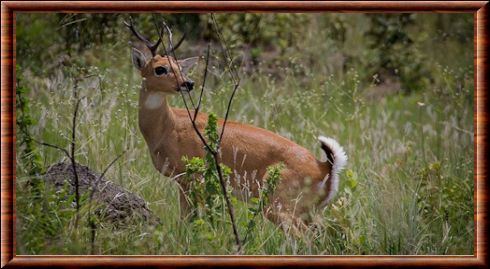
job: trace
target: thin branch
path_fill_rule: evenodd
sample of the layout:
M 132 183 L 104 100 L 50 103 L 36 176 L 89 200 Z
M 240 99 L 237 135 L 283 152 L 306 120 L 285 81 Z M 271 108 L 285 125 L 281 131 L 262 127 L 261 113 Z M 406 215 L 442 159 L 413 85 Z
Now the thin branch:
M 225 42 L 221 35 L 221 33 L 213 13 L 211 16 L 215 26 L 215 30 L 217 34 L 220 39 L 220 43 L 225 53 L 225 57 L 229 62 L 229 67 L 230 75 L 234 83 L 234 87 L 231 95 L 227 105 L 227 109 L 220 136 L 217 145 L 216 151 L 219 152 L 226 125 L 228 118 L 229 112 L 231 108 L 232 101 L 238 88 L 240 84 L 240 79 L 236 70 L 233 65 L 231 57 Z M 219 158 L 218 153 L 213 155 L 218 173 L 224 196 L 228 209 L 228 213 L 230 217 L 232 224 L 233 230 L 238 248 L 238 252 L 241 252 L 242 246 L 239 236 L 234 216 L 233 207 L 227 195 L 226 187 L 219 162 Z
M 157 30 L 159 34 L 159 38 L 163 40 L 163 28 L 165 28 L 167 32 L 168 36 L 169 50 L 167 48 L 164 42 L 162 42 L 162 44 L 164 51 L 165 56 L 169 62 L 171 61 L 169 57 L 171 53 L 175 61 L 179 61 L 178 60 L 175 50 L 173 48 L 173 35 L 169 27 L 163 19 L 162 22 L 163 27 L 161 29 L 157 21 L 157 19 L 155 15 L 153 15 L 153 20 L 155 27 Z M 186 86 L 188 95 L 191 101 L 191 103 L 194 109 L 196 109 L 196 105 L 195 107 L 191 94 L 190 96 L 190 90 L 186 84 Z M 178 75 L 177 74 L 174 69 L 173 65 L 170 65 L 171 70 L 174 75 Z M 179 72 L 181 80 L 185 80 L 181 72 Z M 182 91 L 178 90 L 180 91 L 182 96 Z
M 200 139 L 203 144 L 209 152 L 213 153 L 215 152 L 214 149 L 211 148 L 205 139 L 202 134 L 199 130 L 195 122 L 192 117 L 190 110 L 185 97 L 182 91 L 179 91 L 180 93 L 189 118 L 191 122 L 193 128 L 196 133 Z M 165 52 L 167 58 L 168 56 L 166 46 L 165 46 L 163 42 L 162 45 L 166 53 Z M 176 74 L 174 69 L 172 65 L 170 65 L 171 68 L 173 73 Z M 175 60 L 178 60 L 175 58 L 174 56 Z
M 235 84 L 234 87 L 234 88 L 228 102 L 227 108 L 221 132 L 218 143 L 218 148 L 221 144 L 221 143 L 224 133 L 229 114 L 231 107 L 232 102 L 236 92 L 239 86 L 239 84 Z
M 74 173 L 75 183 L 75 190 L 76 208 L 77 212 L 76 227 L 78 224 L 78 216 L 80 208 L 80 202 L 79 183 L 79 179 L 78 174 L 76 170 L 75 151 L 76 147 L 76 122 L 78 114 L 78 111 L 80 103 L 83 98 L 83 97 L 77 100 L 77 101 L 72 119 L 72 133 L 71 148 L 70 161 L 71 159 L 72 168 Z
M 182 91 L 179 91 L 180 93 L 189 118 L 193 127 L 193 128 L 197 134 L 203 144 L 209 152 L 213 153 L 216 151 L 215 150 L 211 148 L 205 139 L 202 134 L 199 130 L 195 122 L 192 117 L 190 110 L 185 97 Z M 166 57 L 169 57 L 167 53 L 167 49 L 164 43 L 162 43 L 162 45 L 165 51 Z M 170 65 L 171 69 L 174 74 L 176 74 L 174 69 L 172 65 Z M 174 57 L 176 61 L 178 59 Z
M 79 178 L 76 165 L 76 159 L 75 155 L 76 147 L 76 127 L 78 112 L 80 105 L 81 101 L 86 97 L 84 96 L 79 99 L 77 90 L 79 82 L 83 80 L 97 75 L 93 74 L 90 74 L 82 77 L 75 78 L 75 83 L 73 93 L 73 95 L 77 100 L 73 114 L 72 119 L 72 136 L 71 145 L 70 150 L 71 148 L 71 154 L 69 155 L 71 162 L 73 172 L 74 176 L 76 210 L 77 212 L 75 222 L 75 226 L 78 227 L 78 223 L 80 210 L 80 195 Z M 100 79 L 99 82 L 100 84 Z
M 71 159 L 70 154 L 67 150 L 56 145 L 47 143 L 45 142 L 39 141 L 33 138 L 32 139 L 33 141 L 43 146 L 49 147 L 62 151 L 69 159 L 70 157 Z
M 169 56 L 171 53 L 176 62 L 178 60 L 173 43 L 173 35 L 169 27 L 163 19 L 162 18 L 162 23 L 163 27 L 160 27 L 157 21 L 156 15 L 154 13 L 153 15 L 153 19 L 154 25 L 158 32 L 159 36 L 160 39 L 163 40 L 163 33 L 164 27 L 167 32 L 168 36 L 169 49 L 166 47 L 164 42 L 162 42 L 162 45 L 164 49 L 164 53 L 166 58 L 170 61 Z M 190 90 L 186 83 L 187 93 L 187 94 L 191 102 L 191 104 L 194 110 L 196 109 L 192 96 L 190 93 Z M 182 42 L 184 37 L 185 37 L 185 33 L 184 35 L 179 41 L 177 45 L 178 48 Z M 172 65 L 170 65 L 173 74 L 175 75 L 177 74 L 174 69 Z M 179 73 L 182 80 L 184 80 L 182 73 Z M 181 94 L 182 96 L 182 90 L 181 92 L 180 90 Z
M 195 123 L 195 118 L 193 119 L 190 112 L 186 101 L 184 95 L 181 90 L 181 95 L 183 99 L 190 120 L 194 129 L 207 149 L 212 155 L 215 162 L 217 173 L 218 171 L 218 177 L 222 188 L 223 196 L 225 200 L 232 225 L 233 231 L 235 238 L 236 243 L 238 247 L 238 252 L 240 252 L 242 247 L 234 215 L 234 209 L 231 203 L 226 190 L 226 186 L 221 169 L 219 162 L 219 155 L 220 139 L 216 149 L 212 149 L 208 144 L 198 129 Z M 163 24 L 167 31 L 168 32 L 170 47 L 172 47 L 171 31 L 167 24 L 163 20 Z M 177 61 L 178 59 L 174 51 L 172 51 L 174 59 Z M 188 94 L 195 110 L 197 110 L 193 103 L 188 89 Z M 233 79 L 236 85 L 234 91 L 235 92 L 239 82 Z M 168 58 L 168 52 L 163 42 L 162 43 L 166 53 Z M 173 69 L 171 66 L 173 74 L 176 74 Z M 204 84 L 201 89 L 204 90 Z M 234 96 L 233 92 L 232 96 Z M 206 68 L 207 71 L 207 65 Z M 228 103 L 231 104 L 231 102 Z
M 103 171 L 102 173 L 96 180 L 92 185 L 92 189 L 89 196 L 89 204 L 92 200 L 94 195 L 100 181 L 115 162 L 116 162 L 128 151 L 126 150 L 125 150 L 117 156 Z
M 214 14 L 211 14 L 211 17 L 221 46 L 224 53 L 225 58 L 229 61 L 228 69 L 231 77 L 234 83 L 234 87 L 231 95 L 229 99 L 225 116 L 220 136 L 218 143 L 218 152 L 221 144 L 229 114 L 234 97 L 238 88 L 240 84 L 240 78 L 237 71 L 234 66 L 230 54 L 228 47 L 224 39 L 221 34 L 221 32 L 215 17 Z
M 98 185 L 101 180 L 105 175 L 111 166 L 118 160 L 126 153 L 126 150 L 125 150 L 120 154 L 110 163 L 106 167 L 103 171 L 102 173 L 92 185 L 92 188 L 89 197 L 89 201 L 88 218 L 89 224 L 91 231 L 91 243 L 90 254 L 92 255 L 94 254 L 95 244 L 96 227 L 95 223 L 92 218 L 92 203 L 95 192 L 98 188 Z
M 181 92 L 181 96 L 183 100 L 184 104 L 185 107 L 194 130 L 197 134 L 201 141 L 203 143 L 207 150 L 213 154 L 217 152 L 209 146 L 209 145 L 198 128 L 195 121 L 192 118 L 192 116 L 187 104 L 186 99 L 185 101 L 185 97 Z
M 195 110 L 193 121 L 195 121 L 197 118 L 198 112 L 199 112 L 202 101 L 202 98 L 205 86 L 208 70 L 209 61 L 210 53 L 210 43 L 208 43 L 207 51 L 206 56 L 205 68 L 204 71 L 203 80 L 197 106 Z
M 175 60 L 176 62 L 178 59 L 173 44 L 173 35 L 169 27 L 163 19 L 162 21 L 163 27 L 165 28 L 168 34 L 169 45 L 170 47 L 170 52 Z M 196 110 L 196 106 L 195 105 L 191 94 L 190 93 L 190 89 L 189 89 L 187 84 L 185 84 L 187 91 L 186 91 L 189 98 L 191 102 L 193 109 Z M 184 79 L 182 72 L 180 72 L 180 76 L 183 81 Z M 168 57 L 168 51 L 165 49 L 166 54 Z M 164 47 L 165 48 L 165 45 L 163 45 Z M 176 74 L 175 71 L 174 74 Z
M 239 235 L 234 214 L 234 211 L 233 206 L 230 201 L 227 194 L 226 186 L 223 175 L 221 167 L 219 164 L 219 158 L 218 153 L 213 154 L 213 156 L 215 162 L 216 170 L 217 170 L 220 183 L 225 200 L 232 225 L 233 232 L 235 237 L 235 241 L 238 247 L 237 252 L 240 253 L 242 246 Z
M 152 14 L 153 21 L 155 28 L 158 32 L 159 40 L 163 41 L 161 43 L 165 48 L 165 45 L 163 39 L 163 29 L 162 29 L 158 26 L 157 19 L 155 14 Z
M 211 13 L 211 17 L 219 40 L 221 42 L 219 42 L 223 51 L 225 55 L 225 57 L 229 62 L 228 68 L 230 72 L 230 74 L 235 85 L 238 84 L 240 79 L 237 71 L 233 65 L 231 55 L 228 49 L 228 46 L 226 46 L 226 43 L 222 35 L 219 27 L 215 17 L 213 13 Z
M 214 155 L 215 151 L 215 150 L 211 148 L 199 130 L 195 122 L 192 117 L 190 110 L 184 95 L 182 91 L 179 91 L 180 93 L 190 120 L 193 127 L 193 128 L 203 144 L 209 152 L 213 153 Z M 162 42 L 162 45 L 164 49 L 165 55 L 170 62 L 170 60 L 167 48 L 164 42 Z M 173 74 L 177 74 L 174 69 L 172 64 L 170 67 Z M 177 61 L 177 58 L 175 52 L 173 52 L 175 61 Z M 162 31 L 158 30 L 159 34 L 162 35 Z M 155 27 L 158 27 L 158 25 L 155 21 Z M 183 80 L 182 74 L 180 74 L 182 78 Z M 187 91 L 189 95 L 190 97 L 189 91 Z M 191 97 L 191 101 L 192 103 L 192 99 Z

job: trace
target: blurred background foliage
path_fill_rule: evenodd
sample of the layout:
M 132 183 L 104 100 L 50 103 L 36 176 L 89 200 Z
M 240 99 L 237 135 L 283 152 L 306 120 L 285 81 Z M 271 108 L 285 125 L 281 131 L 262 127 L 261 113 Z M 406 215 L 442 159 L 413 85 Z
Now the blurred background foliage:
M 296 142 L 321 157 L 317 137 L 322 134 L 336 138 L 349 155 L 348 168 L 341 174 L 339 192 L 333 202 L 321 212 L 317 227 L 300 239 L 288 236 L 262 218 L 256 220 L 259 227 L 245 247 L 245 254 L 474 254 L 474 159 L 473 14 L 294 14 L 216 13 L 216 19 L 235 63 L 240 69 L 241 85 L 230 112 L 230 119 L 268 129 Z M 16 180 L 17 188 L 17 254 L 89 254 L 90 235 L 83 209 L 79 229 L 75 228 L 69 201 L 61 199 L 43 186 L 34 191 L 26 184 L 39 176 L 51 164 L 67 160 L 61 152 L 33 144 L 33 138 L 62 146 L 69 145 L 74 96 L 86 96 L 81 105 L 78 127 L 79 148 L 76 153 L 77 161 L 99 172 L 123 150 L 128 152 L 107 172 L 107 178 L 143 197 L 163 222 L 158 227 L 148 227 L 138 221 L 122 230 L 105 223 L 98 225 L 94 253 L 100 254 L 233 254 L 233 240 L 227 227 L 209 229 L 182 221 L 179 216 L 178 189 L 175 182 L 156 173 L 137 125 L 138 95 L 142 80 L 131 64 L 129 41 L 131 35 L 123 24 L 130 14 L 74 14 L 20 13 L 16 15 L 17 90 L 18 106 L 17 133 L 21 139 L 17 140 Z M 131 14 L 141 32 L 155 40 L 155 20 L 165 19 L 173 29 L 175 41 L 186 33 L 186 40 L 177 52 L 179 58 L 205 55 L 208 41 L 211 45 L 211 60 L 202 111 L 224 115 L 232 84 L 227 76 L 220 46 L 209 14 Z M 205 64 L 201 62 L 189 75 L 200 85 Z M 248 223 L 246 206 L 236 206 L 238 222 Z M 169 101 L 174 106 L 184 106 L 179 97 Z
M 466 65 L 470 65 L 473 58 L 469 56 L 473 35 L 473 17 L 461 14 L 440 14 L 436 16 L 427 14 L 365 14 L 344 16 L 340 14 L 312 15 L 296 14 L 266 14 L 241 13 L 237 14 L 216 14 L 217 21 L 222 29 L 223 36 L 229 47 L 240 52 L 241 62 L 246 65 L 245 72 L 251 72 L 254 66 L 262 62 L 274 70 L 286 64 L 297 50 L 303 51 L 304 55 L 300 61 L 311 66 L 315 59 L 324 59 L 344 71 L 354 67 L 360 71 L 363 84 L 400 83 L 400 90 L 407 93 L 433 85 L 435 77 L 431 72 L 433 59 L 445 65 L 461 61 Z M 35 14 L 30 15 L 24 14 L 17 19 L 20 25 L 29 23 L 29 27 L 18 27 L 17 54 L 29 57 L 19 57 L 20 66 L 29 65 L 32 70 L 39 73 L 53 68 L 53 64 L 62 63 L 69 60 L 76 61 L 76 55 L 101 44 L 111 44 L 121 52 L 123 46 L 128 37 L 128 32 L 122 25 L 123 21 L 129 19 L 127 14 L 59 14 L 41 19 Z M 206 41 L 214 42 L 218 40 L 210 19 L 202 14 L 167 14 L 158 16 L 165 19 L 172 26 L 177 37 L 185 33 L 193 47 L 186 50 L 202 53 Z M 133 14 L 139 28 L 149 35 L 156 35 L 154 21 L 156 15 L 142 14 Z M 310 45 L 315 39 L 326 44 Z M 61 56 L 56 53 L 62 49 L 66 54 Z M 447 43 L 458 43 L 462 46 L 453 46 Z M 447 52 L 447 48 L 460 50 Z M 327 70 L 330 74 L 336 70 Z

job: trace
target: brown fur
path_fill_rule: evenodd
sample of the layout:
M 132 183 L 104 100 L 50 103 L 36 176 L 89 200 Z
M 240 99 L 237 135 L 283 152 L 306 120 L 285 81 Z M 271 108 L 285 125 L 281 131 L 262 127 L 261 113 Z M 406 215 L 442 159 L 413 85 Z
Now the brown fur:
M 312 207 L 316 205 L 328 195 L 329 189 L 324 190 L 316 188 L 319 184 L 331 171 L 331 165 L 326 162 L 320 162 L 306 149 L 283 137 L 261 128 L 234 122 L 228 122 L 225 131 L 221 147 L 221 161 L 235 171 L 231 181 L 234 188 L 240 198 L 245 198 L 246 194 L 241 190 L 248 186 L 254 196 L 258 194 L 258 187 L 266 177 L 266 167 L 276 164 L 285 163 L 281 175 L 281 180 L 273 196 L 271 205 L 266 212 L 268 218 L 278 224 L 286 222 L 297 226 Z M 173 176 L 184 172 L 183 156 L 190 158 L 196 156 L 202 158 L 205 154 L 202 143 L 193 128 L 186 110 L 170 107 L 167 102 L 167 98 L 172 94 L 176 94 L 181 84 L 186 79 L 176 61 L 169 57 L 157 55 L 151 59 L 145 67 L 140 70 L 144 80 L 139 99 L 139 126 L 148 146 L 154 166 L 167 176 Z M 170 74 L 164 78 L 153 75 L 153 68 L 163 65 L 172 66 L 177 75 Z M 207 114 L 199 113 L 196 121 L 198 128 L 202 134 L 207 122 Z M 150 98 L 161 101 L 157 107 L 148 108 L 146 104 Z M 182 210 L 186 211 L 187 206 L 184 197 L 181 197 Z M 186 185 L 179 181 L 183 190 L 180 195 L 185 195 Z M 220 119 L 218 123 L 220 127 L 224 121 Z M 239 174 L 241 184 L 237 183 Z M 157 91 L 162 95 L 157 98 Z M 255 177 L 250 176 L 255 173 Z

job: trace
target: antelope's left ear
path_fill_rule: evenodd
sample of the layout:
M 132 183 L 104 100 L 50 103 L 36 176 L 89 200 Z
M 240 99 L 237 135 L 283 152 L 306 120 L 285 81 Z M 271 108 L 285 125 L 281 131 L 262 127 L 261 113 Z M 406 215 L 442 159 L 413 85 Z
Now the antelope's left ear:
M 181 67 L 183 72 L 186 73 L 187 73 L 188 70 L 197 63 L 200 57 L 192 57 L 181 60 L 178 60 L 178 62 Z
M 137 69 L 141 71 L 141 70 L 145 68 L 148 62 L 148 60 L 144 53 L 139 50 L 135 48 L 132 48 L 132 59 L 133 63 Z

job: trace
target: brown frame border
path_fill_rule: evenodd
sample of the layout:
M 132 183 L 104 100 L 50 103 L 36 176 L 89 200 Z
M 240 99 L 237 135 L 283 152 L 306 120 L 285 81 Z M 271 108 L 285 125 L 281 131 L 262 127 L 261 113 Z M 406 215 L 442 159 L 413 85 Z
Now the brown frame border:
M 69 2 L 19 2 L 7 1 L 1 3 L 1 185 L 1 267 L 90 267 L 95 266 L 126 267 L 149 266 L 155 267 L 170 266 L 292 266 L 390 266 L 436 266 L 441 267 L 472 266 L 489 267 L 487 244 L 488 198 L 487 171 L 485 155 L 487 151 L 488 101 L 487 95 L 488 89 L 486 76 L 488 72 L 488 1 L 456 1 L 452 2 L 438 1 L 405 2 L 387 1 L 340 1 L 298 2 L 290 1 L 270 2 L 243 1 L 177 2 L 92 2 L 73 1 Z M 29 12 L 189 12 L 319 12 L 333 11 L 338 12 L 469 12 L 474 14 L 474 27 L 475 101 L 474 121 L 475 125 L 475 163 L 476 167 L 475 182 L 475 237 L 475 255 L 463 256 L 57 256 L 53 255 L 43 256 L 15 255 L 15 204 L 15 174 L 15 135 L 14 131 L 15 107 L 14 83 L 15 79 L 15 12 Z

